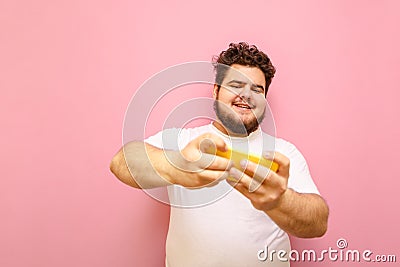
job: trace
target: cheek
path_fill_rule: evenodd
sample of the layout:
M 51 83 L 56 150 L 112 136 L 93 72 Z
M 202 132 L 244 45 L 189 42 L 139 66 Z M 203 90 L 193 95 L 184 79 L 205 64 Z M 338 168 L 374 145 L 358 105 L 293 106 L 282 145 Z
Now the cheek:
M 236 98 L 236 94 L 233 93 L 228 90 L 220 90 L 220 91 L 217 97 L 218 97 L 218 100 L 222 102 L 231 102 Z
M 261 111 L 262 112 L 266 107 L 267 103 L 265 99 L 261 99 L 256 101 L 257 109 Z

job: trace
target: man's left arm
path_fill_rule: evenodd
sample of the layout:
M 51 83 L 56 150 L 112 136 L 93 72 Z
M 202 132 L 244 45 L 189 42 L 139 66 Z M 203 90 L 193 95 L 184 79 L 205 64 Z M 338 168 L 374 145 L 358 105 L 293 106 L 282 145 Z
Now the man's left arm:
M 245 160 L 241 161 L 244 172 L 234 168 L 230 169 L 230 176 L 239 181 L 236 182 L 226 180 L 236 189 L 249 199 L 255 208 L 265 212 L 279 227 L 288 233 L 297 237 L 308 238 L 323 236 L 327 229 L 327 223 L 329 211 L 328 207 L 324 199 L 317 194 L 309 193 L 300 193 L 288 188 L 289 170 L 290 161 L 287 157 L 275 151 L 274 157 L 266 157 L 279 164 L 279 168 L 276 172 L 272 171 L 267 168 Z

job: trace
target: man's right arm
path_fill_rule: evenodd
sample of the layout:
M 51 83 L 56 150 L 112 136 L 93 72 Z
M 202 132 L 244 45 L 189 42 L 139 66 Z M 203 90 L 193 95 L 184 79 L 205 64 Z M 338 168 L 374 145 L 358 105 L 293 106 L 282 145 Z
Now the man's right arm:
M 122 147 L 113 158 L 110 165 L 110 169 L 115 176 L 124 183 L 136 188 L 151 188 L 167 186 L 172 184 L 176 184 L 191 188 L 203 187 L 212 184 L 217 181 L 228 177 L 228 171 L 231 165 L 230 161 L 226 159 L 203 153 L 209 146 L 215 146 L 221 150 L 226 150 L 226 145 L 220 137 L 210 134 L 205 134 L 200 136 L 188 143 L 182 151 L 163 150 L 143 142 L 131 142 Z
M 168 168 L 170 164 L 167 161 L 162 149 L 160 149 L 143 142 L 134 141 L 123 146 L 113 158 L 110 165 L 110 170 L 119 180 L 128 185 L 137 188 L 152 188 L 170 185 L 172 182 L 168 179 L 175 170 L 172 168 Z

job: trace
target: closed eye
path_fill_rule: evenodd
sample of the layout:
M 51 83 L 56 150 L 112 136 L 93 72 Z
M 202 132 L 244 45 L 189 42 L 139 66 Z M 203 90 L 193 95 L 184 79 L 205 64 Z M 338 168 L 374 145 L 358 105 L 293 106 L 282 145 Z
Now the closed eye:
M 256 93 L 261 94 L 259 93 L 264 93 L 264 88 L 257 86 L 252 86 L 251 90 Z
M 246 83 L 237 81 L 232 81 L 228 83 L 229 86 L 235 88 L 243 88 L 241 87 L 245 86 Z

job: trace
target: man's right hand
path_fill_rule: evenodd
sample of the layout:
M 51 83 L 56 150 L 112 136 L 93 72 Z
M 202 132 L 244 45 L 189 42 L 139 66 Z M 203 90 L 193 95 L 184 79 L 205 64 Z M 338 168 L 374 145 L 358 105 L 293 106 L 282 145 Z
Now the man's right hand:
M 232 162 L 227 159 L 209 153 L 216 150 L 226 151 L 227 147 L 222 138 L 214 134 L 208 133 L 199 136 L 187 144 L 183 150 L 174 152 L 167 157 L 175 169 L 170 177 L 173 184 L 181 185 L 187 188 L 196 188 L 215 185 L 220 181 L 227 178 L 229 175 L 229 171 L 232 166 Z

